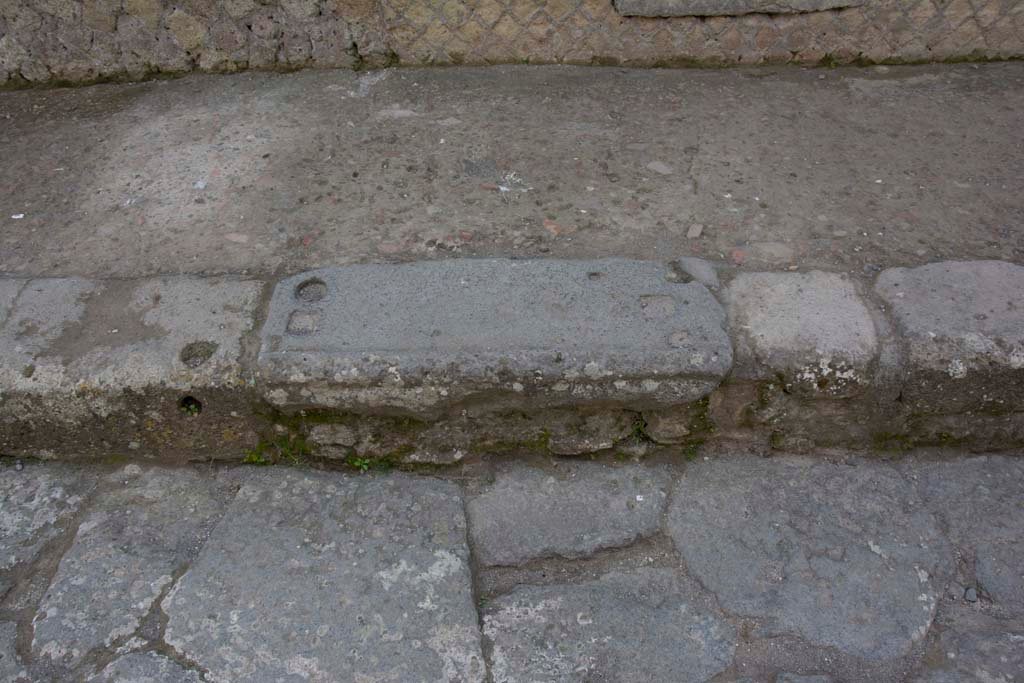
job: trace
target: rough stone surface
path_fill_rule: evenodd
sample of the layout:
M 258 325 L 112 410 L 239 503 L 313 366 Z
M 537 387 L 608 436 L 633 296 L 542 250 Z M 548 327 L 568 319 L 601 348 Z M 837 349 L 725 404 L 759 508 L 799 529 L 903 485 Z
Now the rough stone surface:
M 653 681 L 704 682 L 730 665 L 737 637 L 729 623 L 692 602 L 671 570 L 640 569 L 627 572 L 616 572 L 575 585 L 523 586 L 489 605 L 484 617 L 484 635 L 493 643 L 491 672 L 495 683 L 513 683 L 521 681 L 613 681 L 630 682 Z
M 246 68 L 361 67 L 389 64 L 487 64 L 528 61 L 534 63 L 712 64 L 804 63 L 1020 56 L 1021 11 L 1015 0 L 981 0 L 972 3 L 937 0 L 620 0 L 461 0 L 438 3 L 425 0 L 355 0 L 343 2 L 280 0 L 175 3 L 170 0 L 82 0 L 77 2 L 48 0 L 6 0 L 0 8 L 0 85 L 142 77 L 149 74 L 192 70 L 233 71 Z M 661 15 L 698 15 L 650 19 Z M 813 11 L 841 7 L 843 11 Z
M 870 380 L 879 351 L 879 341 L 871 315 L 852 282 L 842 275 L 814 271 L 807 273 L 742 273 L 731 282 L 727 290 L 730 329 L 736 340 L 736 376 L 758 379 L 772 379 L 781 374 L 794 391 L 815 396 L 840 397 L 858 393 Z
M 457 488 L 446 482 L 397 474 L 386 477 L 353 477 L 280 470 L 265 471 L 241 488 L 205 550 L 162 603 L 169 617 L 165 640 L 208 672 L 213 680 L 276 681 L 291 675 L 315 680 L 417 680 L 484 681 L 484 668 L 471 589 L 461 496 Z
M 226 481 L 197 470 L 142 469 L 137 465 L 128 465 L 107 478 L 107 484 L 80 525 L 71 548 L 66 552 L 34 619 L 33 651 L 36 657 L 70 669 L 96 648 L 118 647 L 129 639 L 165 591 L 198 550 L 226 506 L 226 499 L 236 487 L 229 477 Z
M 655 442 L 661 444 L 677 445 L 691 442 L 696 443 L 705 437 L 709 426 L 707 419 L 707 406 L 701 403 L 689 406 L 669 409 L 647 411 L 643 411 L 644 431 L 645 435 Z
M 913 683 L 960 683 L 966 681 L 976 681 L 980 683 L 1017 683 L 1024 678 L 1024 620 L 1019 618 L 1008 621 L 998 620 L 970 608 L 958 608 L 940 618 L 941 632 L 924 659 L 921 669 L 907 679 Z
M 503 466 L 497 472 L 494 483 L 468 502 L 467 509 L 475 552 L 480 562 L 486 565 L 515 565 L 534 559 L 553 556 L 582 557 L 601 549 L 625 545 L 658 531 L 671 476 L 666 469 L 630 465 L 615 467 L 594 463 L 560 463 L 551 471 L 520 465 Z
M 18 660 L 15 647 L 17 631 L 16 624 L 9 622 L 0 622 L 0 683 L 18 683 L 28 680 L 27 672 Z
M 192 440 L 227 447 L 241 439 L 247 428 L 244 420 L 230 413 L 244 400 L 248 378 L 242 370 L 242 337 L 252 329 L 260 282 L 186 276 L 136 281 L 65 279 L 37 279 L 28 281 L 21 289 L 0 329 L 0 447 L 4 452 L 46 455 L 58 451 L 68 438 L 67 429 L 76 429 L 72 447 L 83 455 L 96 448 L 106 451 L 114 444 L 124 449 L 131 442 L 172 444 L 186 450 L 185 443 L 198 425 L 167 425 L 184 422 L 179 402 L 185 394 L 198 396 L 200 401 L 216 396 L 222 400 L 206 401 L 205 433 Z
M 972 565 L 983 595 L 997 604 L 1020 612 L 1024 611 L 1024 564 L 1020 561 L 1024 553 L 1024 536 L 1021 531 L 1024 526 L 1024 463 L 1017 456 L 982 456 L 935 463 L 910 461 L 903 465 L 904 471 L 918 480 L 921 494 L 935 513 L 945 524 L 951 540 Z
M 759 620 L 756 633 L 767 636 L 789 633 L 864 659 L 878 660 L 903 656 L 925 636 L 932 622 L 952 555 L 934 520 L 905 479 L 890 466 L 870 463 L 833 464 L 809 459 L 733 457 L 691 464 L 674 490 L 666 528 L 690 570 L 714 594 L 725 611 Z
M 88 683 L 199 683 L 203 680 L 197 672 L 185 669 L 177 663 L 160 654 L 151 651 L 143 653 L 132 653 L 119 657 L 101 671 L 87 679 Z
M 3 325 L 14 304 L 16 298 L 27 282 L 27 280 L 11 278 L 0 278 L 0 326 Z
M 677 0 L 613 0 L 617 11 L 625 16 L 662 17 L 697 16 L 737 16 L 756 13 L 763 14 L 793 14 L 829 10 L 864 5 L 867 0 Z
M 903 392 L 904 402 L 916 411 L 932 413 L 953 413 L 974 410 L 1001 412 L 1019 411 L 1024 403 L 1024 309 L 1020 305 L 1020 295 L 1024 290 L 1024 267 L 1001 261 L 949 261 L 912 268 L 893 268 L 882 273 L 876 282 L 875 291 L 890 307 L 907 348 L 907 366 Z
M 242 381 L 239 363 L 241 336 L 252 328 L 254 307 L 261 288 L 260 283 L 219 278 L 167 277 L 137 282 L 91 281 L 76 279 L 43 279 L 28 281 L 20 292 L 0 332 L 4 364 L 0 379 L 3 392 L 43 393 L 85 386 L 92 390 L 141 391 L 153 385 L 187 388 L 238 384 Z
M 397 265 L 358 265 L 307 272 L 282 281 L 276 286 L 264 328 L 259 363 L 266 396 L 278 406 L 374 409 L 398 408 L 425 416 L 471 398 L 517 406 L 572 405 L 614 402 L 636 406 L 687 403 L 711 392 L 730 368 L 731 354 L 722 309 L 703 285 L 669 282 L 667 269 L 659 263 L 613 259 L 594 261 L 460 259 Z
M 11 587 L 4 573 L 16 565 L 31 561 L 46 542 L 59 533 L 61 523 L 66 522 L 76 513 L 96 482 L 96 476 L 78 469 L 59 465 L 28 464 L 22 471 L 18 471 L 8 463 L 0 466 L 0 597 Z
M 787 673 L 781 673 L 775 679 L 775 683 L 832 683 L 834 679 L 826 675 L 803 675 Z
M 965 230 L 965 215 L 975 226 L 1014 226 L 1024 214 L 1024 148 L 1005 143 L 1018 137 L 1024 100 L 1024 62 L 806 70 L 794 68 L 716 70 L 534 66 L 354 72 L 338 70 L 205 76 L 81 89 L 25 90 L 0 95 L 0 271 L 19 278 L 48 275 L 130 278 L 172 273 L 278 276 L 331 265 L 464 257 L 673 259 L 689 256 L 743 261 L 743 270 L 815 269 L 859 274 L 946 259 L 1024 259 L 1024 233 L 1001 228 Z M 644 166 L 658 158 L 674 163 L 677 172 L 662 177 Z M 805 34 L 835 48 L 835 34 L 825 26 Z M 707 20 L 696 30 L 723 31 L 722 20 Z M 507 102 L 500 118 L 480 102 Z M 686 237 L 694 223 L 705 226 L 699 239 Z M 630 43 L 654 49 L 658 41 L 644 39 Z M 793 117 L 793 102 L 801 102 L 802 116 Z
M 637 423 L 636 413 L 624 410 L 594 410 L 552 409 L 529 414 L 522 412 L 494 412 L 469 410 L 431 423 L 399 417 L 343 415 L 332 415 L 333 422 L 316 423 L 307 430 L 308 443 L 316 447 L 316 455 L 332 459 L 345 459 L 351 456 L 417 463 L 451 463 L 461 461 L 469 454 L 480 455 L 516 452 L 548 452 L 560 455 L 578 455 L 616 448 L 633 436 Z

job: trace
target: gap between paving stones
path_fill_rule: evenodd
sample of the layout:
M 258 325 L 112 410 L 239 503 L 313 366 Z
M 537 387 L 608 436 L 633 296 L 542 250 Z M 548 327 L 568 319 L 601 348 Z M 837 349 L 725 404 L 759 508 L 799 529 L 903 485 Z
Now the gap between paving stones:
M 584 261 L 482 259 L 324 269 L 269 283 L 229 278 L 168 277 L 131 281 L 66 279 L 0 280 L 0 454 L 46 458 L 154 456 L 168 460 L 225 458 L 260 463 L 320 458 L 358 467 L 447 465 L 497 452 L 580 454 L 608 451 L 634 458 L 664 449 L 692 457 L 699 446 L 712 440 L 745 442 L 763 449 L 859 448 L 887 451 L 932 445 L 988 450 L 1024 445 L 1024 315 L 1013 302 L 1024 289 L 1024 268 L 1003 261 L 947 262 L 882 272 L 872 289 L 842 275 L 819 272 L 747 272 L 689 258 L 666 264 L 622 260 Z M 443 315 L 448 328 L 435 326 L 431 316 Z M 540 276 L 558 286 L 536 288 Z

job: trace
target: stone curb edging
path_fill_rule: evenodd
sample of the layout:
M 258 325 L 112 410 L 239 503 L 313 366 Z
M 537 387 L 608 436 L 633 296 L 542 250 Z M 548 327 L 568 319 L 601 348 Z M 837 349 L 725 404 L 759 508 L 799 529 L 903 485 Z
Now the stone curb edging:
M 269 283 L 240 278 L 183 276 L 101 281 L 72 278 L 0 279 L 0 454 L 57 458 L 130 456 L 135 452 L 165 459 L 319 457 L 447 464 L 477 453 L 535 449 L 568 455 L 613 449 L 636 456 L 658 446 L 691 448 L 710 438 L 741 439 L 791 451 L 830 446 L 889 449 L 929 444 L 993 450 L 1024 444 L 1024 310 L 1017 303 L 1024 288 L 1024 268 L 1003 261 L 949 262 L 883 271 L 870 289 L 843 275 L 821 272 L 738 272 L 720 284 L 714 264 L 686 257 L 671 264 L 613 259 L 590 261 L 474 259 L 327 268 Z

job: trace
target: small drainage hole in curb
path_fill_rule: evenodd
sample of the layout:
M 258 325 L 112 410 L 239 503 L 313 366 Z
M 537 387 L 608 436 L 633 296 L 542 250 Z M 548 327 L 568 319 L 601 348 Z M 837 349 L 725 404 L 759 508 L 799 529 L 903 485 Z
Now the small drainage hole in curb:
M 185 395 L 179 402 L 179 408 L 181 412 L 189 416 L 196 416 L 200 414 L 203 407 L 201 401 L 190 395 Z
M 313 278 L 305 281 L 298 285 L 295 290 L 295 295 L 296 299 L 303 302 L 312 303 L 322 300 L 327 295 L 327 286 L 323 281 L 317 278 Z

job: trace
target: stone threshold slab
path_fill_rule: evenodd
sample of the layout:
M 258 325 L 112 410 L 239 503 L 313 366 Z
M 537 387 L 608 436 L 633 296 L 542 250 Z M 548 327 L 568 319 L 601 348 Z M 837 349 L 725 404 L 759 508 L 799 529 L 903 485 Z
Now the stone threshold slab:
M 703 284 L 681 282 L 673 270 L 660 263 L 617 259 L 586 261 L 479 259 L 454 259 L 396 265 L 357 265 L 306 272 L 281 281 L 275 289 L 262 333 L 258 367 L 266 397 L 278 407 L 391 408 L 428 416 L 467 400 L 527 402 L 534 407 L 610 403 L 642 407 L 688 403 L 707 395 L 723 380 L 733 360 L 722 307 Z

